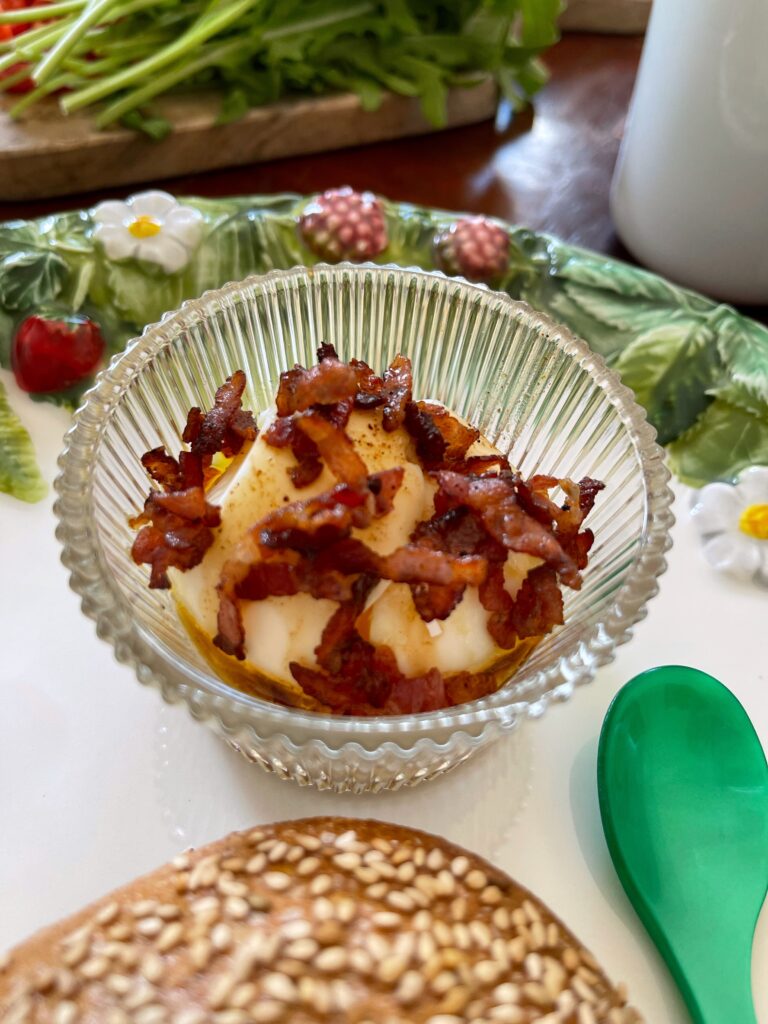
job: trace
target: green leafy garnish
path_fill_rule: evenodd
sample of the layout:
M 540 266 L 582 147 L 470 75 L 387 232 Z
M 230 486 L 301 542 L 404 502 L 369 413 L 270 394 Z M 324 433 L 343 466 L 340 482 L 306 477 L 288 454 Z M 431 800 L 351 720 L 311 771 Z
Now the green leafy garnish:
M 4 387 L 0 382 L 0 491 L 27 502 L 37 502 L 47 493 L 47 487 L 36 464 L 34 449 L 29 435 L 9 405 Z
M 146 106 L 169 91 L 201 89 L 218 91 L 223 97 L 219 123 L 241 117 L 251 107 L 294 96 L 346 91 L 357 93 L 365 110 L 375 109 L 386 90 L 419 98 L 425 116 L 435 127 L 445 124 L 447 90 L 491 76 L 515 106 L 522 106 L 547 78 L 536 56 L 556 40 L 560 0 L 283 0 L 279 3 L 267 0 L 66 0 L 35 11 L 43 24 L 8 41 L 0 57 L 0 73 L 23 61 L 37 86 L 16 104 L 15 115 L 62 89 L 58 103 L 64 114 L 101 105 L 95 120 L 100 128 L 119 122 L 160 140 L 168 132 L 168 123 Z M 0 12 L 0 26 L 19 21 L 18 12 Z

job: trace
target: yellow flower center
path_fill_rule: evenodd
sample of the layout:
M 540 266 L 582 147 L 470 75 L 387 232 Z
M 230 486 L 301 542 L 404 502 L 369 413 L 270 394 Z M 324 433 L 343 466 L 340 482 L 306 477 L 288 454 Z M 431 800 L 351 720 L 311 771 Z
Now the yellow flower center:
M 148 215 L 140 215 L 128 226 L 128 230 L 132 236 L 138 239 L 142 239 L 152 237 L 158 234 L 162 227 Z
M 739 527 L 747 535 L 759 540 L 768 540 L 768 503 L 762 503 L 760 504 L 753 504 L 744 509 L 739 520 Z

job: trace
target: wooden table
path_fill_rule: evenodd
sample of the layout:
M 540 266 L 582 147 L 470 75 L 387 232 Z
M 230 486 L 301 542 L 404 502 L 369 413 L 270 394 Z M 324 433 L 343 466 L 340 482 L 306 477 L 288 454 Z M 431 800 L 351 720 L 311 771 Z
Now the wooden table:
M 642 46 L 642 38 L 579 33 L 567 35 L 546 55 L 552 78 L 535 98 L 535 111 L 521 114 L 501 132 L 490 122 L 429 135 L 312 156 L 294 158 L 152 183 L 176 194 L 214 196 L 291 191 L 308 193 L 343 184 L 369 189 L 395 199 L 458 210 L 489 213 L 552 234 L 572 243 L 632 260 L 615 235 L 608 207 L 608 192 Z M 35 216 L 54 211 L 88 206 L 105 197 L 118 197 L 137 190 L 129 187 L 98 194 L 81 195 L 36 202 L 0 203 L 0 220 Z M 744 311 L 768 323 L 768 307 Z

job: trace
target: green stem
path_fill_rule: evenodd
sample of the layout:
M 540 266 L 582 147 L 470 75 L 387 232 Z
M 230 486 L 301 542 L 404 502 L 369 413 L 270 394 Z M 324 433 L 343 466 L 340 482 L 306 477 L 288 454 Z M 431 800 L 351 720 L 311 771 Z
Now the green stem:
M 370 13 L 374 10 L 374 3 L 364 2 L 355 6 L 339 12 L 330 13 L 301 21 L 294 22 L 279 28 L 265 30 L 262 36 L 263 42 L 268 42 L 295 34 L 308 32 Z
M 30 107 L 46 96 L 61 88 L 78 84 L 82 79 L 71 74 L 65 73 L 56 77 L 44 85 L 40 86 L 23 96 L 24 97 L 9 109 L 10 118 L 17 119 Z
M 34 70 L 34 78 L 39 85 L 43 85 L 52 78 L 54 72 L 58 70 L 64 59 L 82 40 L 87 30 L 92 26 L 102 20 L 105 14 L 119 3 L 119 0 L 92 0 L 82 13 L 70 26 Z
M 34 60 L 59 33 L 60 29 L 58 25 L 46 25 L 28 32 L 16 38 L 12 50 L 0 59 L 0 71 L 22 60 Z
M 80 9 L 86 5 L 87 0 L 59 0 L 59 2 L 34 7 L 33 21 L 37 22 L 50 20 Z M 0 24 L 12 24 L 30 21 L 30 8 L 23 8 L 18 10 L 0 11 Z
M 141 87 L 121 97 L 106 107 L 97 117 L 95 123 L 98 128 L 104 128 L 118 120 L 128 112 L 139 107 L 160 93 L 165 91 L 209 66 L 223 61 L 245 45 L 245 41 L 238 39 L 214 48 L 190 62 L 185 61 L 169 69 Z
M 234 22 L 259 0 L 235 0 L 227 6 L 203 15 L 177 40 L 159 52 L 104 80 L 64 97 L 61 106 L 65 113 L 70 113 L 105 97 L 118 90 L 144 80 L 177 59 L 186 55 L 200 44 Z
M 6 91 L 15 85 L 29 77 L 29 68 L 25 66 L 12 75 L 0 78 L 0 92 Z

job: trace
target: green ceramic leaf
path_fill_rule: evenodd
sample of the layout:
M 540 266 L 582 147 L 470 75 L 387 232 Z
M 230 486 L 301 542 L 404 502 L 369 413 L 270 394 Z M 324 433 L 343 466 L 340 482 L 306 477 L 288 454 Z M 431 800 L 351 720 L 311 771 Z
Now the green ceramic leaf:
M 23 251 L 8 255 L 0 261 L 0 304 L 7 310 L 32 309 L 41 304 L 55 299 L 60 293 L 69 275 L 69 269 L 64 259 L 52 252 L 30 251 Z
M 732 310 L 725 308 L 726 316 L 718 321 L 718 343 L 722 357 L 729 369 L 733 380 L 744 385 L 755 395 L 768 402 L 768 329 L 737 314 Z
M 0 382 L 0 491 L 28 502 L 35 502 L 41 500 L 47 492 L 47 486 L 41 475 L 36 463 L 33 446 L 29 435 L 9 405 L 4 387 Z
M 670 466 L 682 481 L 696 487 L 713 480 L 730 480 L 749 465 L 768 464 L 768 419 L 756 416 L 743 409 L 718 399 L 711 404 L 693 427 L 670 445 L 668 449 Z
M 719 398 L 728 403 L 739 407 L 757 416 L 768 420 L 768 402 L 762 399 L 751 389 L 746 385 L 738 381 L 729 381 L 729 382 L 710 388 L 708 393 L 714 397 Z
M 650 421 L 657 429 L 661 444 L 670 441 L 692 426 L 710 402 L 706 391 L 719 379 L 720 363 L 714 331 L 699 323 L 689 321 L 673 325 L 658 327 L 641 334 L 622 351 L 615 365 L 625 383 L 634 390 L 638 400 L 646 409 Z

